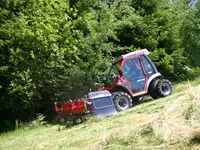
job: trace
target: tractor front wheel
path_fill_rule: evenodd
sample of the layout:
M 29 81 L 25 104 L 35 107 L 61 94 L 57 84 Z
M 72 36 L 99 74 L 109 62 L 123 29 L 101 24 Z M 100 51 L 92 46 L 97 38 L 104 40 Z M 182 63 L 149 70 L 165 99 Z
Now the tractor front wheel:
M 132 105 L 132 100 L 130 96 L 131 95 L 126 94 L 128 93 L 122 92 L 116 92 L 114 93 L 113 94 L 113 101 L 117 110 L 118 111 L 122 111 L 127 109 L 131 107 Z

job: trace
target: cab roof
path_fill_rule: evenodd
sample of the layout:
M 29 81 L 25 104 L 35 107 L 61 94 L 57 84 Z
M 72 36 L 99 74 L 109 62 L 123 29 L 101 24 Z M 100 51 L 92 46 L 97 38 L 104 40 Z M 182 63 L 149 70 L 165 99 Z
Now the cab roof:
M 146 49 L 143 49 L 139 50 L 132 52 L 122 55 L 118 58 L 116 60 L 112 61 L 112 64 L 114 64 L 118 62 L 123 59 L 133 56 L 142 55 L 148 55 L 150 52 Z

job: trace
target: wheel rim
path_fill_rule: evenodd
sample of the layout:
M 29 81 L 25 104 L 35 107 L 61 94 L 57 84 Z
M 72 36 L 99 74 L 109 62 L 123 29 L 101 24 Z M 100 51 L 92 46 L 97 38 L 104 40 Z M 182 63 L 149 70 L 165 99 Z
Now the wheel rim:
M 64 119 L 62 117 L 60 120 L 61 123 L 64 123 Z
M 82 118 L 76 118 L 76 123 L 79 124 L 82 122 L 81 119 Z
M 129 105 L 128 104 L 128 98 L 124 97 L 120 97 L 118 101 L 118 105 L 119 105 L 121 109 L 127 109 Z
M 171 92 L 171 86 L 167 83 L 163 83 L 161 87 L 162 91 L 165 95 L 169 95 Z

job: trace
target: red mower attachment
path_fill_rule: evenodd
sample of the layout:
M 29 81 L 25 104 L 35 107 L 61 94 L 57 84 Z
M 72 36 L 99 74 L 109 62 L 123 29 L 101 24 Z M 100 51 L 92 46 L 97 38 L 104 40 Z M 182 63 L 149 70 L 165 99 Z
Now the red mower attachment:
M 61 104 L 61 108 L 59 108 L 57 107 L 57 103 L 55 102 L 54 108 L 57 114 L 57 118 L 58 118 L 60 122 L 64 122 L 64 120 L 62 116 L 64 115 L 68 116 L 73 119 L 73 124 L 79 124 L 83 122 L 83 119 L 84 115 L 92 113 L 97 117 L 101 117 L 100 118 L 116 114 L 117 112 L 115 106 L 113 102 L 111 93 L 109 91 L 105 90 L 104 91 L 90 92 L 87 97 L 86 95 L 83 99 L 71 100 L 67 101 L 69 102 L 63 102 L 65 103 Z
M 83 122 L 83 115 L 91 113 L 92 109 L 92 107 L 88 101 L 83 99 L 79 99 L 77 100 L 69 100 L 68 102 L 64 102 L 61 106 L 61 108 L 58 108 L 57 105 L 56 101 L 54 104 L 54 109 L 57 114 L 57 118 L 60 120 L 64 120 L 61 116 L 65 115 L 68 116 L 73 117 L 73 124 L 79 124 Z M 61 118 L 63 119 L 60 119 Z
M 64 115 L 65 115 L 80 114 L 86 112 L 86 104 L 84 100 L 78 100 L 74 102 L 70 102 L 64 103 L 62 105 L 62 110 Z

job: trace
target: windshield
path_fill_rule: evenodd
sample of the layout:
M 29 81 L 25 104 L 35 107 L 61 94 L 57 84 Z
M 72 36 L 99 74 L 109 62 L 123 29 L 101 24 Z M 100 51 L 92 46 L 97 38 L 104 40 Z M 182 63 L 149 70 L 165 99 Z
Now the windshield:
M 116 78 L 114 77 L 118 75 L 119 67 L 120 67 L 121 61 L 113 65 L 112 66 L 110 70 L 108 75 L 107 76 L 106 82 L 106 86 L 108 86 L 112 85 L 116 83 Z

